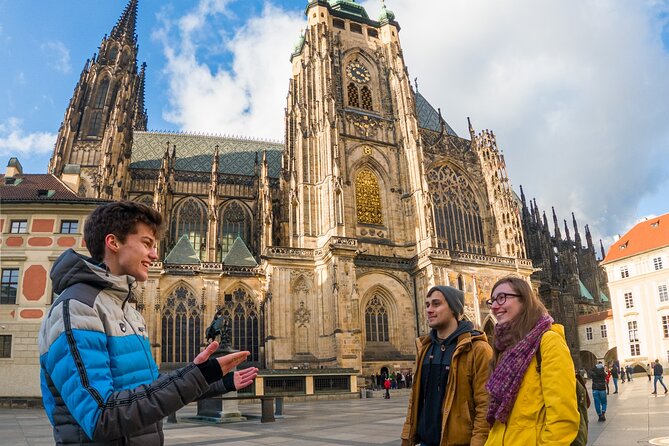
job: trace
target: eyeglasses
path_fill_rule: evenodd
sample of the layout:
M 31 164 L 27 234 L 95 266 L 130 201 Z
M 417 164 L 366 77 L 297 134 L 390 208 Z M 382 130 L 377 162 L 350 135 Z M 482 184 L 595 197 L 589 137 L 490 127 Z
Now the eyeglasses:
M 512 293 L 506 293 L 500 292 L 496 297 L 492 297 L 485 302 L 488 306 L 492 306 L 496 301 L 500 306 L 505 304 L 506 300 L 510 297 L 521 297 L 521 295 Z

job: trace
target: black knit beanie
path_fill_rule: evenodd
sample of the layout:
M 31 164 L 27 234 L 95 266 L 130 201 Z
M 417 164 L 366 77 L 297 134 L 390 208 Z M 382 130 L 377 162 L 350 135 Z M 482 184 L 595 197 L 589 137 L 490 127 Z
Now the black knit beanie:
M 444 296 L 449 306 L 458 320 L 461 318 L 464 312 L 464 293 L 456 288 L 449 286 L 438 285 L 433 287 L 428 291 L 427 296 L 428 298 L 433 292 L 437 291 L 441 292 Z

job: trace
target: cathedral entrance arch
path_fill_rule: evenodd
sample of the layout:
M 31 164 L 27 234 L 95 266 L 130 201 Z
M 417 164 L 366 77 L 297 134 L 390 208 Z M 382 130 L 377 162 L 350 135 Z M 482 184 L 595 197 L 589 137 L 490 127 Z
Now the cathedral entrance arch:
M 389 363 L 405 356 L 411 356 L 415 354 L 415 348 L 413 344 L 415 329 L 415 317 L 404 317 L 406 309 L 413 309 L 414 305 L 406 289 L 399 279 L 388 273 L 373 272 L 364 275 L 358 279 L 358 290 L 361 297 L 359 305 L 363 361 Z

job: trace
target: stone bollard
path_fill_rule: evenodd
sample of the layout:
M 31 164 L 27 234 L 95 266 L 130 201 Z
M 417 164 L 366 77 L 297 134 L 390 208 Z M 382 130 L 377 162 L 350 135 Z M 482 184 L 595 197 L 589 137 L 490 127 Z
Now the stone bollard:
M 279 417 L 283 416 L 283 410 L 284 398 L 282 397 L 276 397 L 275 400 L 275 416 Z

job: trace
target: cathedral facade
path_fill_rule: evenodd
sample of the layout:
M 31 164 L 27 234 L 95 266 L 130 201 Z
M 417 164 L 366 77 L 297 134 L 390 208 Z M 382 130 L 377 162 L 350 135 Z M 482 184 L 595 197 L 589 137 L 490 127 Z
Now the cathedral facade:
M 128 199 L 150 204 L 164 215 L 167 231 L 159 246 L 161 262 L 154 263 L 148 280 L 136 289 L 136 304 L 146 318 L 158 363 L 187 362 L 201 349 L 207 324 L 219 308 L 230 321 L 234 348 L 251 350 L 251 362 L 264 368 L 352 368 L 365 375 L 412 366 L 415 352 L 414 338 L 428 332 L 423 300 L 430 286 L 444 283 L 465 292 L 465 317 L 490 334 L 495 321 L 485 303 L 495 280 L 514 273 L 530 279 L 536 249 L 533 241 L 540 222 L 514 194 L 493 132 L 470 129 L 466 137 L 458 136 L 429 102 L 411 85 L 399 38 L 400 27 L 393 13 L 384 6 L 377 20 L 371 19 L 363 7 L 351 0 L 311 0 L 306 3 L 307 27 L 291 55 L 292 73 L 287 97 L 284 144 L 260 140 L 147 131 L 148 116 L 144 106 L 145 66 L 137 63 L 137 0 L 131 0 L 109 36 L 103 39 L 99 53 L 86 63 L 62 123 L 49 170 L 82 197 L 101 200 Z M 535 287 L 551 280 L 534 275 Z M 557 287 L 573 287 L 576 282 L 558 282 Z

